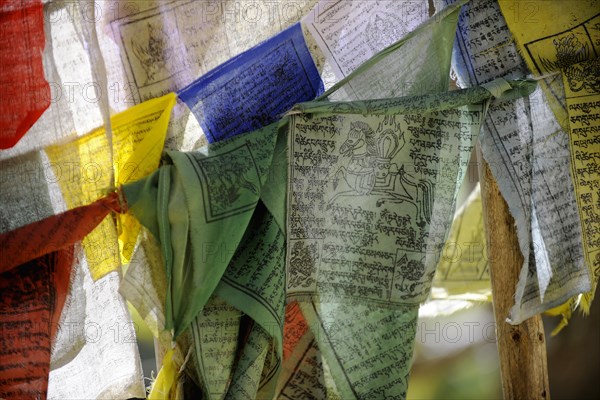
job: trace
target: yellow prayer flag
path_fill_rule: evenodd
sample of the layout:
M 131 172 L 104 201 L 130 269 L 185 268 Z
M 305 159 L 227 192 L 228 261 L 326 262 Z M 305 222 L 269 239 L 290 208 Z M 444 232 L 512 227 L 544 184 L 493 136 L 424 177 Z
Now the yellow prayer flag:
M 508 26 L 516 41 L 520 53 L 535 76 L 553 75 L 540 82 L 557 120 L 566 132 L 568 129 L 568 114 L 565 104 L 565 96 L 561 74 L 556 72 L 561 72 L 568 77 L 567 87 L 571 86 L 576 89 L 586 82 L 584 78 L 573 69 L 573 64 L 596 58 L 600 51 L 600 31 L 596 28 L 600 22 L 600 0 L 550 1 L 539 1 L 499 0 L 499 4 Z
M 173 357 L 174 350 L 170 349 L 164 354 L 162 366 L 153 384 L 148 397 L 149 400 L 167 400 L 176 398 L 175 393 L 172 389 L 175 383 L 177 376 L 177 369 Z
M 491 301 L 491 287 L 485 235 L 484 231 L 482 203 L 479 183 L 469 196 L 466 202 L 456 214 L 449 233 L 448 238 L 442 250 L 433 281 L 432 291 L 430 296 L 430 300 L 461 300 L 475 302 Z
M 158 167 L 165 140 L 171 112 L 176 100 L 176 95 L 172 92 L 162 97 L 146 101 L 112 117 L 111 122 L 113 138 L 113 150 L 114 158 L 112 166 L 104 127 L 98 128 L 87 135 L 67 144 L 51 146 L 46 150 L 54 176 L 50 177 L 60 186 L 67 208 L 72 208 L 90 203 L 113 189 L 110 180 L 112 167 L 116 186 L 137 180 L 151 173 Z M 139 222 L 129 214 L 117 215 L 119 252 L 111 244 L 117 240 L 117 232 L 114 228 L 112 217 L 105 218 L 102 223 L 83 240 L 83 244 L 92 277 L 96 280 L 117 268 L 119 264 L 119 253 L 122 265 L 129 263 L 140 229 Z

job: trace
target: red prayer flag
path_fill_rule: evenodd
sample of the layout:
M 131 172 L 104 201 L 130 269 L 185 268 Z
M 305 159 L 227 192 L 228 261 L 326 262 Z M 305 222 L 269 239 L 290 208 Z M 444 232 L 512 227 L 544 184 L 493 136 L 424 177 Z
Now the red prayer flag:
M 284 331 L 283 340 L 283 359 L 287 360 L 294 351 L 298 343 L 309 330 L 308 324 L 305 319 L 298 303 L 294 301 L 286 306 L 285 313 Z
M 90 232 L 112 211 L 121 212 L 118 194 L 115 192 L 89 205 L 78 207 L 0 235 L 0 273 L 57 250 L 68 247 L 81 240 Z
M 15 145 L 50 105 L 50 87 L 44 76 L 42 56 L 45 43 L 43 7 L 41 0 L 3 0 L 0 7 L 0 149 L 6 149 Z

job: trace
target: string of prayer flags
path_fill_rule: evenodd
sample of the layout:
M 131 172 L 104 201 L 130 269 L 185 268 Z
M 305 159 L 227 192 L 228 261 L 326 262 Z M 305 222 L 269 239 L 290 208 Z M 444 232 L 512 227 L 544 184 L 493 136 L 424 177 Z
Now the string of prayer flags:
M 559 312 L 568 317 L 577 300 L 572 296 L 590 290 L 599 273 L 597 156 L 600 152 L 595 115 L 600 95 L 594 77 L 598 75 L 597 1 L 576 2 L 571 16 L 559 15 L 557 25 L 533 29 L 510 13 L 523 17 L 523 5 L 511 0 L 435 0 L 446 7 L 430 19 L 428 2 L 321 2 L 303 21 L 342 80 L 322 95 L 323 83 L 298 23 L 240 55 L 267 32 L 275 32 L 299 19 L 265 18 L 253 25 L 230 22 L 240 4 L 227 0 L 216 5 L 195 3 L 141 4 L 121 16 L 122 6 L 87 21 L 80 4 L 75 6 L 72 21 L 47 25 L 49 49 L 42 54 L 49 81 L 68 82 L 68 67 L 105 90 L 126 76 L 131 100 L 142 103 L 103 121 L 107 124 L 72 142 L 38 137 L 46 129 L 53 138 L 75 137 L 83 126 L 100 124 L 99 105 L 57 99 L 18 145 L 2 155 L 3 183 L 0 229 L 0 287 L 9 294 L 0 301 L 0 325 L 7 327 L 0 356 L 0 398 L 23 393 L 52 398 L 144 397 L 141 367 L 125 297 L 137 308 L 166 352 L 149 397 L 153 399 L 182 398 L 184 379 L 200 388 L 203 398 L 405 398 L 420 304 L 428 298 L 489 298 L 484 249 L 460 265 L 449 258 L 448 246 L 477 240 L 481 225 L 480 197 L 476 194 L 453 221 L 456 198 L 480 130 L 483 152 L 518 223 L 519 246 L 526 257 L 510 317 L 512 323 L 571 299 Z M 169 133 L 181 144 L 203 131 L 210 144 L 193 152 L 167 151 L 158 165 Z M 122 93 L 99 94 L 105 118 L 109 109 L 123 110 Z M 12 123 L 34 109 L 32 124 L 48 105 L 35 101 L 15 111 Z M 448 92 L 453 47 L 453 67 L 463 90 Z M 41 325 L 28 330 L 40 341 L 22 335 L 32 318 Z M 545 75 L 540 91 L 526 75 Z M 49 140 L 53 146 L 6 161 L 9 156 L 46 146 Z M 29 80 L 42 98 L 47 82 Z M 15 359 L 13 351 L 33 354 L 24 364 Z M 12 217 L 31 190 L 23 216 Z M 297 10 L 310 9 L 318 0 L 303 0 Z M 477 287 L 464 287 L 464 279 L 477 276 Z M 581 297 L 587 310 L 593 291 Z M 262 1 L 253 3 L 253 10 L 264 10 Z M 191 111 L 198 121 L 185 125 Z M 15 176 L 26 171 L 22 186 Z M 180 111 L 171 115 L 178 97 Z M 46 6 L 44 16 L 57 16 Z M 549 2 L 547 14 L 559 3 Z
M 424 24 L 395 43 L 378 53 L 323 94 L 316 100 L 323 101 L 331 100 L 338 101 L 390 98 L 405 95 L 414 95 L 444 92 L 448 87 L 452 47 L 458 13 L 465 0 L 455 5 L 445 8 Z M 273 189 L 287 182 L 287 137 L 282 135 L 278 140 L 272 164 L 274 173 L 269 175 L 269 180 L 263 191 L 263 200 L 282 229 L 284 226 L 286 202 L 284 192 Z M 343 26 L 333 25 L 339 29 L 338 34 L 343 33 Z M 353 7 L 359 6 L 359 2 L 352 2 Z M 436 63 L 429 62 L 430 59 L 437 59 Z M 416 84 L 420 78 L 424 84 Z
M 299 101 L 312 99 L 322 92 L 322 83 L 305 43 L 300 25 L 296 24 L 268 41 L 236 57 L 207 74 L 182 91 L 179 96 L 195 111 L 200 107 L 204 130 L 210 143 L 260 127 L 277 119 L 294 104 Z M 280 359 L 281 337 L 283 306 L 283 236 L 264 207 L 258 207 L 246 234 L 239 246 L 242 256 L 234 256 L 215 292 L 217 296 L 228 299 L 235 307 L 262 324 L 271 331 L 274 326 L 280 326 L 274 333 Z M 211 344 L 206 342 L 199 330 L 201 326 L 205 328 L 211 313 L 198 317 L 192 323 L 192 332 L 196 332 L 194 345 L 196 353 L 197 369 L 203 382 L 205 394 L 210 397 L 230 394 L 242 389 L 224 385 L 229 374 L 242 373 L 243 368 L 239 363 L 236 369 L 226 361 L 235 355 L 235 347 L 231 348 L 227 356 L 221 348 L 219 358 L 212 357 Z M 272 278 L 274 272 L 282 279 L 261 281 L 260 277 Z M 222 122 L 233 115 L 232 110 L 236 113 L 236 121 Z M 257 259 L 253 258 L 248 259 L 244 252 L 259 255 Z M 257 390 L 258 380 L 254 387 L 244 388 L 244 392 Z M 237 341 L 234 335 L 229 343 L 236 347 Z M 269 233 L 264 237 L 255 235 L 256 232 Z M 246 122 L 239 124 L 241 114 Z M 223 104 L 215 105 L 216 97 Z M 281 280 L 279 290 L 274 285 Z M 263 369 L 257 363 L 252 368 Z M 278 375 L 273 373 L 267 373 L 268 377 Z M 214 371 L 220 371 L 218 376 L 214 376 Z M 273 260 L 266 263 L 257 260 Z M 189 101 L 195 102 L 193 108 Z M 275 297 L 277 305 L 272 304 Z M 279 363 L 273 363 L 276 369 Z M 261 343 L 269 343 L 261 339 Z M 205 371 L 213 371 L 210 375 Z
M 62 284 L 63 302 L 69 287 L 69 295 L 62 316 L 59 311 L 55 317 L 54 328 L 59 326 L 63 328 L 53 344 L 51 359 L 48 345 L 48 365 L 44 374 L 48 387 L 48 398 L 71 398 L 74 393 L 80 395 L 87 393 L 90 397 L 127 393 L 135 397 L 140 393 L 136 380 L 140 375 L 139 360 L 133 327 L 127 324 L 129 315 L 123 301 L 118 292 L 118 275 L 110 274 L 96 283 L 92 281 L 83 254 L 79 251 L 75 261 L 75 277 L 70 281 L 68 276 L 74 256 L 56 265 L 57 271 L 62 273 L 60 282 L 55 282 L 57 293 L 49 296 L 60 300 L 58 289 Z M 120 203 L 116 192 L 87 206 L 79 207 L 3 234 L 0 238 L 2 249 L 8 252 L 1 257 L 0 269 L 4 271 L 16 262 L 43 254 L 50 259 L 54 254 L 62 255 L 66 250 L 50 253 L 58 249 L 66 249 L 72 254 L 72 244 L 80 240 L 112 211 L 121 212 Z M 28 369 L 23 375 L 24 382 L 35 380 L 38 373 L 33 369 Z M 80 377 L 85 376 L 89 377 L 92 372 L 96 377 L 93 384 L 80 382 Z M 3 273 L 3 279 L 14 271 L 20 271 L 20 266 Z M 18 277 L 7 279 L 7 283 L 15 287 Z M 38 270 L 34 270 L 35 276 L 42 276 Z M 108 333 L 110 328 L 111 335 L 102 335 L 103 331 Z M 36 313 L 35 320 L 41 321 Z M 51 375 L 48 381 L 48 369 Z M 118 368 L 113 368 L 117 361 Z
M 15 145 L 48 107 L 51 99 L 50 86 L 45 78 L 42 60 L 42 55 L 45 43 L 43 5 L 41 0 L 5 1 L 0 8 L 0 70 L 0 81 L 2 89 L 2 100 L 0 104 L 0 149 L 6 149 Z
M 108 382 L 115 384 L 115 393 L 119 392 L 115 380 L 104 379 L 112 373 L 119 374 L 122 381 L 129 371 L 135 375 L 139 374 L 125 359 L 135 360 L 135 354 L 129 344 L 123 343 L 117 345 L 98 340 L 99 328 L 106 332 L 118 322 L 120 328 L 125 328 L 128 315 L 115 310 L 112 300 L 117 294 L 114 275 L 110 281 L 102 280 L 97 287 L 90 282 L 84 285 L 82 276 L 88 265 L 79 261 L 81 257 L 78 250 L 72 262 L 64 262 L 66 274 L 63 283 L 70 286 L 64 288 L 67 299 L 61 314 L 58 310 L 56 317 L 60 317 L 60 323 L 54 322 L 54 327 L 61 327 L 52 339 L 52 351 L 48 348 L 48 366 L 44 373 L 49 398 L 92 397 L 100 393 Z M 10 263 L 22 257 L 29 259 L 36 256 L 31 250 L 43 254 L 78 241 L 113 208 L 118 207 L 118 200 L 107 208 L 97 205 L 86 205 L 62 215 L 53 215 L 63 207 L 54 202 L 57 191 L 53 184 L 57 182 L 52 166 L 42 152 L 32 152 L 2 162 L 2 229 L 8 238 L 15 234 L 11 230 L 17 229 L 22 232 L 29 229 L 30 233 L 23 236 L 23 241 L 17 240 L 10 249 L 2 238 L 0 263 Z M 36 382 L 39 370 L 29 367 L 23 375 L 23 382 Z M 31 333 L 39 338 L 39 345 L 43 347 L 45 338 L 36 331 L 41 325 L 36 323 Z M 108 313 L 114 319 L 104 325 L 99 309 Z M 112 368 L 110 373 L 96 371 L 107 371 L 109 365 L 114 365 L 114 358 L 119 358 L 119 369 Z M 7 282 L 13 287 L 18 287 L 19 277 Z M 8 276 L 21 267 L 15 267 L 2 276 Z M 81 385 L 77 380 L 85 376 L 85 385 Z M 89 380 L 90 372 L 94 373 L 93 383 Z M 102 216 L 89 215 L 90 210 Z M 67 272 L 73 269 L 72 280 Z M 136 391 L 122 391 L 130 394 L 135 395 Z M 29 354 L 34 362 L 33 349 Z M 114 334 L 104 336 L 112 340 Z M 49 258 L 49 253 L 40 259 Z M 73 359 L 78 353 L 82 356 Z M 113 354 L 114 345 L 118 347 Z M 66 174 L 62 179 L 69 179 Z M 65 252 L 61 249 L 57 254 Z M 0 396 L 10 398 L 16 396 Z
M 111 270 L 120 264 L 118 256 L 117 238 L 112 219 L 100 217 L 102 227 L 84 238 L 85 254 L 77 254 L 76 273 L 62 323 L 70 330 L 60 337 L 53 351 L 48 392 L 49 398 L 96 397 L 140 397 L 144 394 L 141 369 L 133 328 L 124 300 L 119 293 L 120 276 Z M 113 167 L 117 184 L 140 178 L 156 169 L 162 151 L 171 109 L 175 102 L 175 94 L 170 94 L 158 99 L 154 99 L 113 117 L 115 160 L 111 163 L 103 128 L 77 141 L 49 148 L 45 152 L 50 162 L 42 165 L 45 180 L 60 188 L 69 214 L 98 197 L 110 190 L 110 172 Z M 127 263 L 136 242 L 140 224 L 130 215 L 119 215 L 122 258 Z M 82 227 L 82 219 L 77 219 L 73 226 Z M 53 240 L 66 238 L 55 232 Z M 68 235 L 76 234 L 79 241 L 83 236 L 69 230 Z M 92 374 L 95 378 L 91 384 L 88 379 Z M 68 229 L 69 225 L 57 227 Z M 103 335 L 99 332 L 113 332 Z
M 120 3 L 111 8 L 111 12 L 102 14 L 98 31 L 115 33 L 102 38 L 101 45 L 113 52 L 118 46 L 118 54 L 109 54 L 109 82 L 126 82 L 127 86 L 121 90 L 111 106 L 120 111 L 124 105 L 123 98 L 128 102 L 142 102 L 171 91 L 179 91 L 199 77 L 209 73 L 213 69 L 295 24 L 303 14 L 312 8 L 316 0 L 304 0 L 290 4 L 264 1 L 253 1 L 223 0 L 217 3 L 193 2 L 156 3 L 152 2 Z
M 235 273 L 238 277 L 245 280 L 237 283 L 237 285 L 229 286 L 230 293 L 223 294 L 221 297 L 229 299 L 239 297 L 246 300 L 239 302 L 238 308 L 242 310 L 247 314 L 252 316 L 254 320 L 259 322 L 264 328 L 271 324 L 269 332 L 274 332 L 274 339 L 281 335 L 282 327 L 281 317 L 275 317 L 278 313 L 269 310 L 274 310 L 280 307 L 267 306 L 274 300 L 260 302 L 253 307 L 248 306 L 255 302 L 252 297 L 266 299 L 266 294 L 272 299 L 278 297 L 272 295 L 279 291 L 274 291 L 275 287 L 266 286 L 260 290 L 261 284 L 249 285 L 247 279 L 252 276 L 256 281 L 259 270 L 263 271 L 264 276 L 283 276 L 281 272 L 277 275 L 278 268 L 282 269 L 279 265 L 283 260 L 283 245 L 278 245 L 276 241 L 268 240 L 264 239 L 265 235 L 258 235 L 256 232 L 261 232 L 272 223 L 272 220 L 264 219 L 257 227 L 250 230 L 251 232 L 255 231 L 255 236 L 261 239 L 254 244 L 242 242 L 238 250 L 244 249 L 249 245 L 252 250 L 249 254 L 256 254 L 259 259 L 273 259 L 272 255 L 280 249 L 281 251 L 281 262 L 274 258 L 275 263 L 267 268 L 257 268 L 248 263 L 242 268 L 232 263 L 227 269 L 219 286 L 215 291 L 219 295 L 219 288 L 227 281 L 226 277 L 229 272 Z M 276 173 L 268 175 L 267 182 L 263 185 L 264 189 L 262 198 L 269 211 L 273 212 L 273 216 L 280 228 L 285 226 L 284 218 L 285 212 L 285 200 L 283 196 L 285 192 L 282 188 L 285 183 L 285 174 Z M 283 136 L 278 139 L 274 157 L 278 159 L 272 163 L 284 167 L 285 165 L 287 156 L 285 136 Z M 451 43 L 445 45 L 449 56 L 451 48 Z M 267 342 L 262 341 L 264 347 L 263 351 L 270 351 L 266 346 Z M 277 228 L 273 226 L 270 230 L 276 234 Z M 249 387 L 244 390 L 254 391 L 256 388 Z M 224 368 L 218 365 L 213 364 L 212 368 Z M 447 83 L 447 69 L 446 75 L 442 80 Z M 260 377 L 254 376 L 253 383 Z M 444 90 L 443 84 L 441 87 L 437 90 Z M 251 271 L 257 269 L 257 271 L 250 275 Z M 271 171 L 275 171 L 276 167 L 272 167 Z M 253 296 L 245 295 L 251 292 Z M 203 357 L 205 361 L 211 358 Z M 279 298 L 283 299 L 283 292 Z M 272 329 L 278 325 L 279 329 Z M 261 208 L 258 206 L 255 213 Z M 282 236 L 277 233 L 275 237 Z M 257 315 L 257 310 L 262 312 Z M 238 290 L 243 287 L 246 290 Z M 270 374 L 265 370 L 267 376 Z M 255 368 L 261 369 L 257 365 Z M 284 161 L 279 160 L 283 157 Z M 264 251 L 267 248 L 268 252 Z M 272 314 L 275 318 L 271 317 Z
M 108 68 L 108 81 L 112 83 L 110 89 L 111 109 L 122 111 L 133 103 L 139 103 L 172 91 L 180 91 L 197 79 L 234 57 L 279 33 L 294 24 L 313 7 L 316 0 L 304 0 L 292 3 L 286 2 L 223 0 L 218 2 L 195 1 L 162 3 L 150 1 L 111 4 L 111 12 L 102 13 L 98 26 L 99 40 Z M 186 151 L 201 147 L 206 140 L 203 130 L 184 102 L 178 102 L 174 109 L 165 145 L 167 149 Z
M 73 257 L 73 246 L 41 256 L 0 274 L 0 289 L 2 296 L 0 303 L 0 326 L 2 330 L 0 337 L 0 369 L 2 373 L 0 377 L 0 398 L 46 398 L 51 358 L 51 349 L 59 328 L 59 320 L 69 287 L 69 279 Z
M 208 73 L 180 91 L 178 95 L 190 108 L 202 126 L 209 143 L 225 139 L 238 134 L 252 131 L 267 125 L 277 120 L 296 103 L 311 100 L 323 92 L 323 84 L 305 42 L 300 24 L 297 23 L 261 44 L 231 59 Z
M 187 102 L 193 101 L 196 106 L 191 107 L 194 112 L 199 106 L 203 116 L 205 132 L 211 142 L 261 127 L 275 120 L 298 101 L 312 99 L 322 91 L 322 83 L 303 39 L 301 27 L 297 24 L 268 41 L 238 56 L 199 79 L 180 93 L 180 97 Z M 223 371 L 231 370 L 222 361 L 229 358 L 215 359 L 206 351 L 207 345 L 202 346 L 197 337 L 196 345 L 197 359 L 202 361 L 196 366 L 204 382 L 208 397 L 222 392 L 226 388 L 220 387 L 202 371 L 217 369 Z M 248 305 L 253 303 L 254 297 L 246 295 L 224 282 L 228 282 L 224 276 L 221 286 L 229 298 L 243 297 L 235 303 L 241 309 L 254 316 L 261 307 L 253 306 L 248 311 Z M 236 109 L 236 120 L 224 125 L 218 123 L 232 116 L 230 108 L 223 108 L 227 103 Z M 206 124 L 211 125 L 220 136 L 210 135 L 211 130 Z M 245 115 L 248 124 L 240 124 L 240 115 Z M 193 326 L 205 326 L 201 321 L 194 321 Z M 222 106 L 215 106 L 214 99 L 220 99 Z M 260 80 L 264 81 L 262 87 L 256 83 Z M 231 266 L 227 271 L 234 271 L 236 266 Z M 283 291 L 279 297 L 282 303 Z M 201 97 L 207 98 L 199 103 Z M 260 246 L 260 242 L 251 246 Z M 217 293 L 222 291 L 217 287 Z M 190 100 L 187 96 L 193 96 Z M 282 243 L 279 247 L 283 249 Z
M 275 361 L 263 367 L 271 370 L 265 372 L 271 383 L 263 382 L 261 393 L 273 392 L 281 357 L 281 338 L 284 296 L 283 285 L 284 273 L 283 262 L 284 252 L 283 235 L 267 209 L 259 203 L 253 215 L 247 230 L 215 291 L 215 295 L 226 300 L 262 327 L 252 327 L 250 339 L 257 340 L 254 344 L 265 347 L 256 354 L 249 356 L 248 365 L 231 365 L 237 345 L 237 336 L 226 336 L 230 345 L 218 350 L 220 357 L 215 357 L 210 343 L 206 343 L 200 333 L 195 335 L 195 348 L 198 374 L 201 378 L 206 396 L 218 398 L 224 395 L 233 396 L 242 392 L 249 397 L 254 397 L 259 388 L 261 376 L 248 373 L 245 369 L 261 371 L 272 346 L 276 349 Z M 296 24 L 269 40 L 237 56 L 199 79 L 180 93 L 180 97 L 187 103 L 199 119 L 210 143 L 262 127 L 276 120 L 293 105 L 300 101 L 313 99 L 323 91 L 323 85 L 304 40 L 300 24 Z M 219 318 L 210 307 L 192 322 L 192 332 L 198 332 L 199 328 L 210 329 L 207 324 L 212 318 Z M 240 374 L 246 375 L 245 384 L 224 385 L 229 375 L 236 376 Z M 230 349 L 229 354 L 224 354 L 224 349 Z
M 258 315 L 253 313 L 251 307 L 249 312 L 245 310 L 249 308 L 248 304 L 252 304 L 252 297 L 247 297 L 248 301 L 241 301 L 239 307 L 239 308 L 243 310 L 251 315 Z M 243 281 L 240 285 L 239 281 L 237 286 L 230 286 L 230 291 L 234 293 L 237 291 L 239 293 L 238 297 L 241 293 L 242 297 L 244 293 L 238 289 L 238 288 L 242 287 L 247 289 L 248 291 L 248 283 Z M 265 306 L 265 302 L 262 303 L 264 304 L 257 304 L 255 308 L 258 311 L 263 310 L 263 314 L 264 316 L 268 316 L 270 312 L 270 311 L 265 314 L 264 311 L 270 310 L 269 309 L 269 308 Z M 261 254 L 261 250 L 259 246 L 266 247 L 261 244 L 260 240 L 256 245 L 252 244 L 250 244 L 251 248 L 252 248 L 259 251 L 252 251 L 249 253 L 254 254 Z M 278 262 L 276 262 L 273 267 L 267 268 L 263 268 L 267 273 L 264 275 L 265 277 L 272 276 L 272 272 L 268 271 L 272 271 L 274 272 L 278 270 L 276 269 L 270 269 L 277 266 Z M 275 325 L 280 325 L 279 331 L 280 329 L 281 331 L 281 315 L 279 318 L 274 319 Z M 227 275 L 227 271 L 236 271 L 236 268 L 231 269 L 232 268 L 228 268 L 222 281 L 222 282 L 226 282 L 225 276 Z M 278 248 L 276 244 L 277 243 L 269 243 L 269 247 L 268 248 L 274 249 Z M 272 289 L 268 289 L 268 286 L 264 288 L 269 290 L 264 294 L 268 293 L 271 298 L 273 298 L 272 291 Z M 244 274 L 238 273 L 238 279 L 247 279 L 247 275 L 245 278 Z M 265 323 L 265 319 L 264 317 L 259 319 L 258 320 L 255 316 L 254 319 L 262 323 L 263 324 Z M 246 264 L 247 265 L 240 270 L 244 271 L 248 269 L 250 264 L 246 263 Z M 252 332 L 256 332 L 257 338 L 258 338 L 262 337 L 260 333 L 260 331 L 254 331 Z M 266 351 L 270 351 L 265 347 L 263 351 L 259 353 L 261 354 L 265 354 L 265 358 L 267 353 L 263 353 Z M 254 290 L 250 290 L 250 293 L 252 293 L 256 296 L 257 292 L 255 288 Z M 267 207 L 269 206 L 269 202 L 272 206 L 276 201 L 271 202 L 267 201 L 266 201 Z M 239 370 L 234 371 L 234 374 L 239 373 L 243 373 L 242 370 L 237 369 Z M 267 344 L 264 340 L 260 339 L 260 343 Z M 257 390 L 255 386 L 254 388 L 244 389 L 247 390 Z M 216 368 L 214 367 L 215 366 L 206 365 L 206 368 L 210 367 L 212 368 Z M 281 217 L 279 222 L 280 226 L 283 225 L 280 221 L 284 219 Z M 236 296 L 227 295 L 229 296 L 225 298 L 231 298 L 231 297 L 235 298 Z M 281 196 L 277 197 L 281 200 L 283 200 L 283 196 Z M 264 299 L 265 295 L 259 295 L 258 298 L 263 297 Z M 267 317 L 266 319 L 267 323 L 271 317 Z M 200 366 L 199 370 L 203 370 L 203 366 Z M 271 174 L 270 173 L 268 179 L 272 178 L 271 177 Z M 274 233 L 278 231 L 276 229 L 275 227 Z M 261 285 L 255 285 L 260 288 Z M 216 291 L 219 292 L 219 288 L 217 288 Z M 216 369 L 220 367 L 217 364 Z M 256 278 L 255 274 L 253 274 L 254 278 Z M 255 357 L 251 356 L 250 358 L 252 359 Z M 272 198 L 272 195 L 267 197 Z M 278 247 L 283 248 L 283 245 Z M 277 319 L 279 320 L 279 323 L 277 323 Z M 259 369 L 261 368 L 259 367 L 254 367 Z M 267 375 L 269 375 L 269 373 L 267 370 Z M 283 154 L 280 151 L 279 154 Z M 260 235 L 256 236 L 260 238 Z M 270 302 L 266 302 L 267 305 Z M 243 244 L 241 247 L 244 248 Z M 251 136 L 255 134 L 251 134 L 250 136 Z M 283 298 L 283 295 L 280 297 Z M 264 254 L 268 254 L 270 253 L 266 253 Z M 255 377 L 253 378 L 257 378 L 259 377 Z M 283 185 L 280 186 L 283 187 Z M 190 198 L 189 195 L 188 198 Z M 263 225 L 262 222 L 261 225 Z M 273 315 L 276 316 L 276 314 Z M 279 346 L 281 346 L 280 343 Z M 203 360 L 205 360 L 204 357 Z M 231 389 L 234 390 L 234 388 Z M 267 225 L 268 227 L 268 222 Z M 271 329 L 273 328 L 272 326 Z M 199 358 L 201 357 L 196 357 Z
M 69 143 L 53 146 L 45 149 L 64 198 L 67 208 L 72 208 L 90 203 L 110 190 L 110 171 L 114 171 L 115 183 L 119 185 L 139 179 L 151 173 L 157 168 L 163 148 L 171 111 L 175 103 L 176 98 L 173 92 L 162 97 L 150 100 L 111 117 L 114 158 L 112 163 L 104 128 L 100 128 L 87 135 Z M 97 279 L 112 271 L 120 265 L 128 263 L 136 243 L 140 227 L 138 221 L 126 214 L 118 217 L 119 226 L 118 236 L 112 219 L 106 219 L 82 241 L 93 278 Z M 119 242 L 119 249 L 110 244 Z
M 139 360 L 133 327 L 127 324 L 129 317 L 124 301 L 118 292 L 120 277 L 109 271 L 93 282 L 89 266 L 113 249 L 108 242 L 99 241 L 107 251 L 93 252 L 96 248 L 88 248 L 88 257 L 78 253 L 76 265 L 76 273 L 62 323 L 71 330 L 60 337 L 53 351 L 48 390 L 49 398 L 67 398 L 83 394 L 92 397 L 128 394 L 128 397 L 139 397 L 143 390 Z M 66 212 L 4 234 L 2 239 L 3 245 L 25 243 L 17 250 L 12 250 L 11 254 L 29 258 L 79 240 L 100 221 L 113 221 L 104 217 L 112 210 L 120 212 L 119 201 L 116 192 L 92 204 L 76 207 L 90 197 L 110 189 L 104 179 L 113 165 L 108 160 L 103 130 L 99 130 L 77 142 L 47 149 L 50 166 L 68 204 Z M 176 97 L 172 94 L 148 102 L 113 118 L 115 129 L 119 151 L 115 169 L 117 181 L 125 182 L 143 176 L 157 166 L 171 109 Z M 82 384 L 81 377 L 97 376 L 93 383 Z M 77 191 L 82 185 L 89 189 L 88 193 Z M 113 329 L 113 335 L 100 335 L 108 330 Z M 66 151 L 70 145 L 76 147 L 73 152 Z M 2 256 L 2 262 L 11 258 Z M 40 239 L 33 242 L 30 238 Z

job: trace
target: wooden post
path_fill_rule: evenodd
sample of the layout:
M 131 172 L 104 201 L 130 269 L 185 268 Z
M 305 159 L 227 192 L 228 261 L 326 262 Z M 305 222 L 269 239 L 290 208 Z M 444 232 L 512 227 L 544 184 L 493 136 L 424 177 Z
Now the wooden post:
M 478 148 L 479 169 L 489 265 L 491 278 L 493 306 L 495 315 L 497 344 L 500 362 L 500 369 L 504 399 L 550 399 L 544 331 L 540 314 L 531 318 L 518 325 L 510 325 L 505 321 L 514 302 L 513 297 L 523 261 L 518 243 L 514 220 L 511 215 L 488 165 L 483 159 Z

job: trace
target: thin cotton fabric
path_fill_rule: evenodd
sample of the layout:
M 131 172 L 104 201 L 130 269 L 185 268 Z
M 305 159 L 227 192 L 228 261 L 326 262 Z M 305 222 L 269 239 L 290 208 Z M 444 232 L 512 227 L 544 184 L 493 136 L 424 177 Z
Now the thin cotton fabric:
M 131 212 L 160 240 L 167 273 L 166 329 L 174 329 L 175 337 L 185 330 L 191 321 L 204 305 L 220 279 L 244 233 L 260 196 L 260 190 L 267 176 L 275 144 L 277 125 L 271 125 L 249 135 L 244 143 L 233 141 L 205 148 L 202 152 L 191 153 L 167 152 L 170 164 L 162 167 L 148 178 L 122 187 Z
M 571 149 L 567 139 L 574 136 L 567 133 L 564 120 L 557 111 L 561 102 L 566 108 L 563 80 L 556 71 L 544 70 L 550 76 L 540 82 L 542 90 L 536 91 L 527 99 L 495 104 L 490 107 L 481 137 L 482 151 L 517 222 L 520 249 L 525 259 L 515 297 L 515 304 L 509 317 L 515 323 L 559 304 L 574 295 L 567 305 L 556 311 L 565 317 L 557 329 L 565 325 L 578 301 L 580 293 L 588 290 L 590 282 L 588 268 L 595 262 L 586 256 L 583 244 L 586 236 L 576 196 L 579 179 L 575 178 L 576 169 L 571 164 L 582 162 L 580 170 L 586 175 L 584 182 L 593 182 L 586 165 L 590 160 L 577 160 L 577 152 Z M 516 17 L 515 10 L 525 11 L 524 5 L 491 1 L 483 1 L 467 5 L 460 15 L 453 67 L 457 71 L 459 87 L 476 86 L 500 76 L 523 77 L 530 73 L 541 74 L 534 66 L 555 65 L 557 55 L 552 41 L 575 44 L 576 40 L 570 40 L 572 27 L 582 41 L 581 24 L 596 13 L 589 2 L 571 2 L 569 7 L 574 10 L 573 17 L 561 17 L 560 24 L 532 29 L 532 19 L 539 18 L 539 14 Z M 543 11 L 563 16 L 568 14 L 559 11 L 565 4 L 557 2 L 547 2 Z M 593 113 L 593 107 L 576 106 L 573 112 L 587 114 Z M 585 311 L 590 299 L 585 294 L 581 303 Z M 584 138 L 584 145 L 591 145 L 595 140 L 591 137 Z M 593 132 L 593 127 L 585 127 L 582 133 Z M 568 50 L 569 46 L 560 46 L 561 52 Z M 592 149 L 577 149 L 587 154 Z M 581 119 L 576 117 L 575 122 L 580 123 Z M 551 36 L 542 40 L 546 33 Z M 581 96 L 575 103 L 581 103 Z
M 323 84 L 305 42 L 300 24 L 297 23 L 264 42 L 231 59 L 200 78 L 177 94 L 184 101 L 196 116 L 210 144 L 238 134 L 255 130 L 276 121 L 295 104 L 304 101 L 312 100 L 323 92 Z
M 0 359 L 0 369 L 2 373 L 0 380 L 0 394 L 1 398 L 22 399 L 38 398 L 46 399 L 51 358 L 51 351 L 59 326 L 58 322 L 69 288 L 69 279 L 73 258 L 73 246 L 41 256 L 0 274 L 0 289 L 2 296 L 0 303 L 0 326 L 2 327 Z
M 0 149 L 6 149 L 15 145 L 43 113 L 50 104 L 51 97 L 49 85 L 45 78 L 42 58 L 45 42 L 43 6 L 41 0 L 10 0 L 3 3 L 0 7 L 0 66 L 0 79 L 2 100 L 0 104 Z
M 568 135 L 568 145 L 571 161 L 570 169 L 581 230 L 583 253 L 588 276 L 584 280 L 576 276 L 563 285 L 577 290 L 565 291 L 559 300 L 565 301 L 567 296 L 573 296 L 562 308 L 563 320 L 558 329 L 565 325 L 572 311 L 580 303 L 584 313 L 588 313 L 600 276 L 600 220 L 597 208 L 592 205 L 599 202 L 600 175 L 598 171 L 596 158 L 600 151 L 600 85 L 597 80 L 600 73 L 600 34 L 597 28 L 600 21 L 600 1 L 574 1 L 569 3 L 568 13 L 564 12 L 565 3 L 558 1 L 547 2 L 535 17 L 540 19 L 553 18 L 554 24 L 534 30 L 529 29 L 525 19 L 514 18 L 510 13 L 517 5 L 514 1 L 500 0 L 499 5 L 506 17 L 507 24 L 526 63 L 533 75 L 538 76 L 550 75 L 541 81 L 541 86 L 557 122 Z M 545 306 L 544 310 L 559 303 L 554 301 Z M 517 288 L 516 298 L 522 297 L 522 290 Z

